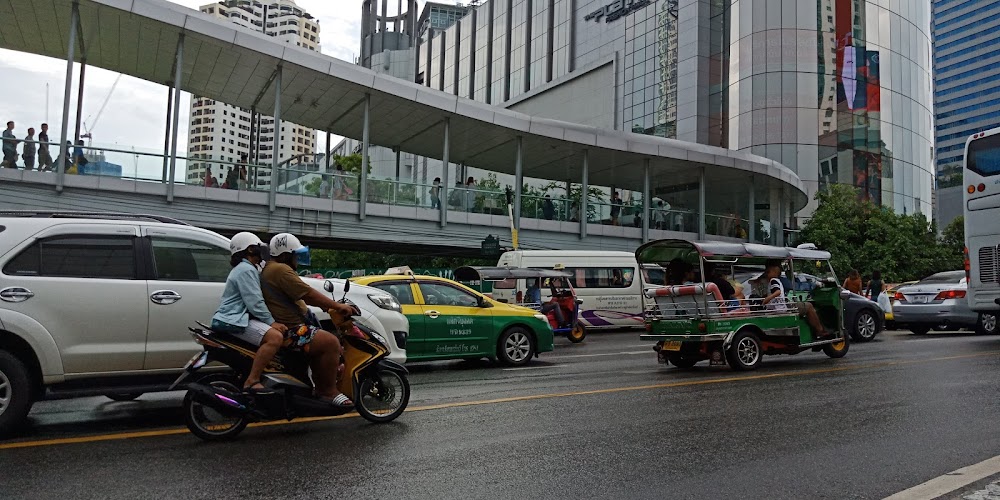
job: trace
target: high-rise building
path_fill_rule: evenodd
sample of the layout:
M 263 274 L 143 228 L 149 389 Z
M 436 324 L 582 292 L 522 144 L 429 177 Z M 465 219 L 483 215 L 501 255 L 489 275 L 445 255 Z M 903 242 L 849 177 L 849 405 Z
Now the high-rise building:
M 251 162 L 270 164 L 277 153 L 279 160 L 291 160 L 302 155 L 312 155 L 316 150 L 316 131 L 286 121 L 282 121 L 279 142 L 276 149 L 274 142 L 274 117 L 264 116 L 227 104 L 193 95 L 189 128 L 188 157 L 227 162 L 239 162 L 244 156 Z M 315 51 L 319 49 L 320 23 L 295 4 L 294 0 L 225 0 L 200 7 L 201 12 L 220 18 L 227 19 L 246 28 L 278 38 L 287 43 Z M 210 162 L 203 163 L 192 160 L 187 163 L 187 182 L 196 183 L 203 179 L 207 168 L 223 184 L 229 167 L 218 165 L 213 168 Z M 270 185 L 269 171 L 264 170 L 256 180 L 258 187 Z
M 940 230 L 962 213 L 962 176 L 965 144 L 968 136 L 1000 125 L 1000 3 L 995 0 L 933 0 L 933 9 L 936 135 L 937 195 L 936 217 Z
M 413 81 L 444 92 L 536 116 L 723 147 L 770 158 L 794 171 L 807 187 L 810 196 L 832 183 L 853 185 L 864 198 L 902 213 L 931 213 L 934 178 L 933 149 L 934 140 L 931 47 L 931 5 L 928 1 L 824 0 L 482 0 L 449 27 L 420 32 L 407 64 L 413 64 Z M 674 206 L 696 206 L 697 184 L 679 180 L 676 185 L 657 187 L 653 195 L 668 196 Z M 748 201 L 725 196 L 709 196 L 709 212 L 726 213 Z M 968 19 L 972 3 L 996 4 L 996 0 L 947 0 L 936 2 L 957 9 Z M 744 187 L 712 186 L 715 193 L 736 192 L 747 198 Z M 985 30 L 996 26 L 992 17 L 977 18 Z M 959 37 L 952 43 L 974 44 L 982 39 Z M 774 199 L 773 193 L 755 192 L 755 200 Z M 813 201 L 800 215 L 807 216 L 815 206 Z M 378 71 L 393 72 L 390 63 Z M 432 9 L 420 18 L 432 19 Z

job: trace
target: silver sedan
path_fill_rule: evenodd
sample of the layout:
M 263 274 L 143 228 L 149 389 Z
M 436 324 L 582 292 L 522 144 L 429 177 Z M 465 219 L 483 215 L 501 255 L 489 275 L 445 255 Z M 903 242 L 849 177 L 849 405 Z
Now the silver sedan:
M 935 274 L 914 284 L 899 288 L 895 295 L 892 310 L 896 325 L 910 330 L 916 334 L 925 334 L 932 329 L 938 330 L 951 331 L 963 328 L 973 329 L 980 334 L 997 334 L 997 320 L 995 315 L 976 313 L 970 309 L 966 297 L 967 287 L 965 271 L 950 271 Z

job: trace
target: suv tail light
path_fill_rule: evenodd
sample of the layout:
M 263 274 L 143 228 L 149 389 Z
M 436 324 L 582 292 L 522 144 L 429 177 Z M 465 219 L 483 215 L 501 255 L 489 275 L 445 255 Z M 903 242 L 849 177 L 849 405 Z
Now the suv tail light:
M 965 298 L 966 294 L 966 290 L 947 290 L 939 293 L 935 298 L 935 300 L 939 300 L 958 299 Z

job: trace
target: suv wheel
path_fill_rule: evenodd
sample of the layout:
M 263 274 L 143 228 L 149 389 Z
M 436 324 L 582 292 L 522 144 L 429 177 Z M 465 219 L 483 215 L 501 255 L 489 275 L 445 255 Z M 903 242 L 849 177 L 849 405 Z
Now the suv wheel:
M 6 434 L 14 430 L 19 426 L 24 423 L 33 403 L 31 391 L 30 375 L 24 364 L 17 358 L 5 351 L 0 351 L 0 435 Z

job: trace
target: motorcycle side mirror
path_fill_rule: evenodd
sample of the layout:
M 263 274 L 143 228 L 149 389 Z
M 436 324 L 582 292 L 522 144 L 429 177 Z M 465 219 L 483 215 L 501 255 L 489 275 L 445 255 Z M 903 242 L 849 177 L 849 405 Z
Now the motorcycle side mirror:
M 345 280 L 344 290 L 345 294 L 350 290 L 351 282 L 348 278 L 347 280 Z
M 324 290 L 328 292 L 329 293 L 333 293 L 334 289 L 333 283 L 331 281 L 327 280 L 324 283 Z

